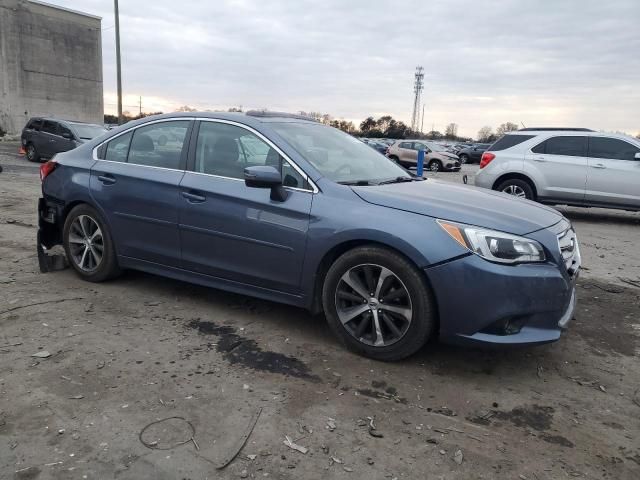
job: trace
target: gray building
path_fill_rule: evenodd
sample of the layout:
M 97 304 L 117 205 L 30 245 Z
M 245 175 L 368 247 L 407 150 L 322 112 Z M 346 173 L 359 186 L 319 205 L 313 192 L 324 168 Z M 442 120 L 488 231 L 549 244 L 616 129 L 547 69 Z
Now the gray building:
M 30 116 L 44 115 L 103 124 L 104 107 L 103 96 L 101 30 L 101 18 L 32 0 L 0 0 L 0 129 L 9 134 L 19 133 Z

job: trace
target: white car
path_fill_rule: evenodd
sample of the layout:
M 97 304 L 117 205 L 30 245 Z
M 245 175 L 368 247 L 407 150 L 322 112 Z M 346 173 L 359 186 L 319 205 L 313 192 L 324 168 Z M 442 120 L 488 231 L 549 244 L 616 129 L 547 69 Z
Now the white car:
M 640 140 L 625 135 L 603 133 L 585 129 L 525 129 L 509 133 L 496 142 L 483 154 L 475 180 L 475 186 L 496 190 L 543 203 L 640 210 Z

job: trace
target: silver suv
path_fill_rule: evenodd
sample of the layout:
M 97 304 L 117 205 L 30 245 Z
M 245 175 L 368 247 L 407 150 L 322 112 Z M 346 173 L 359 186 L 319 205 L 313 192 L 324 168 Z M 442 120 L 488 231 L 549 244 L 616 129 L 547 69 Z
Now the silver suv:
M 507 134 L 496 142 L 483 154 L 475 180 L 475 186 L 496 190 L 543 203 L 640 210 L 640 141 L 626 135 L 601 133 L 585 129 L 525 129 Z

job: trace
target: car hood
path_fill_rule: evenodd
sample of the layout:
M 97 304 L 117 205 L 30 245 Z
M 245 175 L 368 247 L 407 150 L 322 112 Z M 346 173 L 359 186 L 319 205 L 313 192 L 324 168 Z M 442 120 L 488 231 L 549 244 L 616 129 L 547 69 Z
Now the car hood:
M 432 217 L 501 231 L 518 235 L 523 235 L 556 224 L 562 219 L 562 215 L 553 209 L 531 201 L 516 198 L 503 193 L 428 179 L 430 180 L 375 186 L 353 186 L 353 191 L 366 202 L 377 205 L 411 212 Z
M 458 160 L 458 156 L 452 153 L 448 152 L 440 151 L 442 152 L 434 152 L 430 155 L 435 158 L 440 157 L 443 159 L 447 159 Z

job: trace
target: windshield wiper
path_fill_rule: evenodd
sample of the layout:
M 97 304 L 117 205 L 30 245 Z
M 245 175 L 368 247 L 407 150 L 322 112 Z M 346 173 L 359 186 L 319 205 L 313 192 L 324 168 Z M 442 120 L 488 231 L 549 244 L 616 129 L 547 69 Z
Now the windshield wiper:
M 377 184 L 380 185 L 396 183 L 411 182 L 415 180 L 411 177 L 403 176 L 399 176 L 392 179 L 382 181 Z
M 336 182 L 342 185 L 355 186 L 366 186 L 373 185 L 367 180 L 356 180 L 352 181 L 344 181 Z

